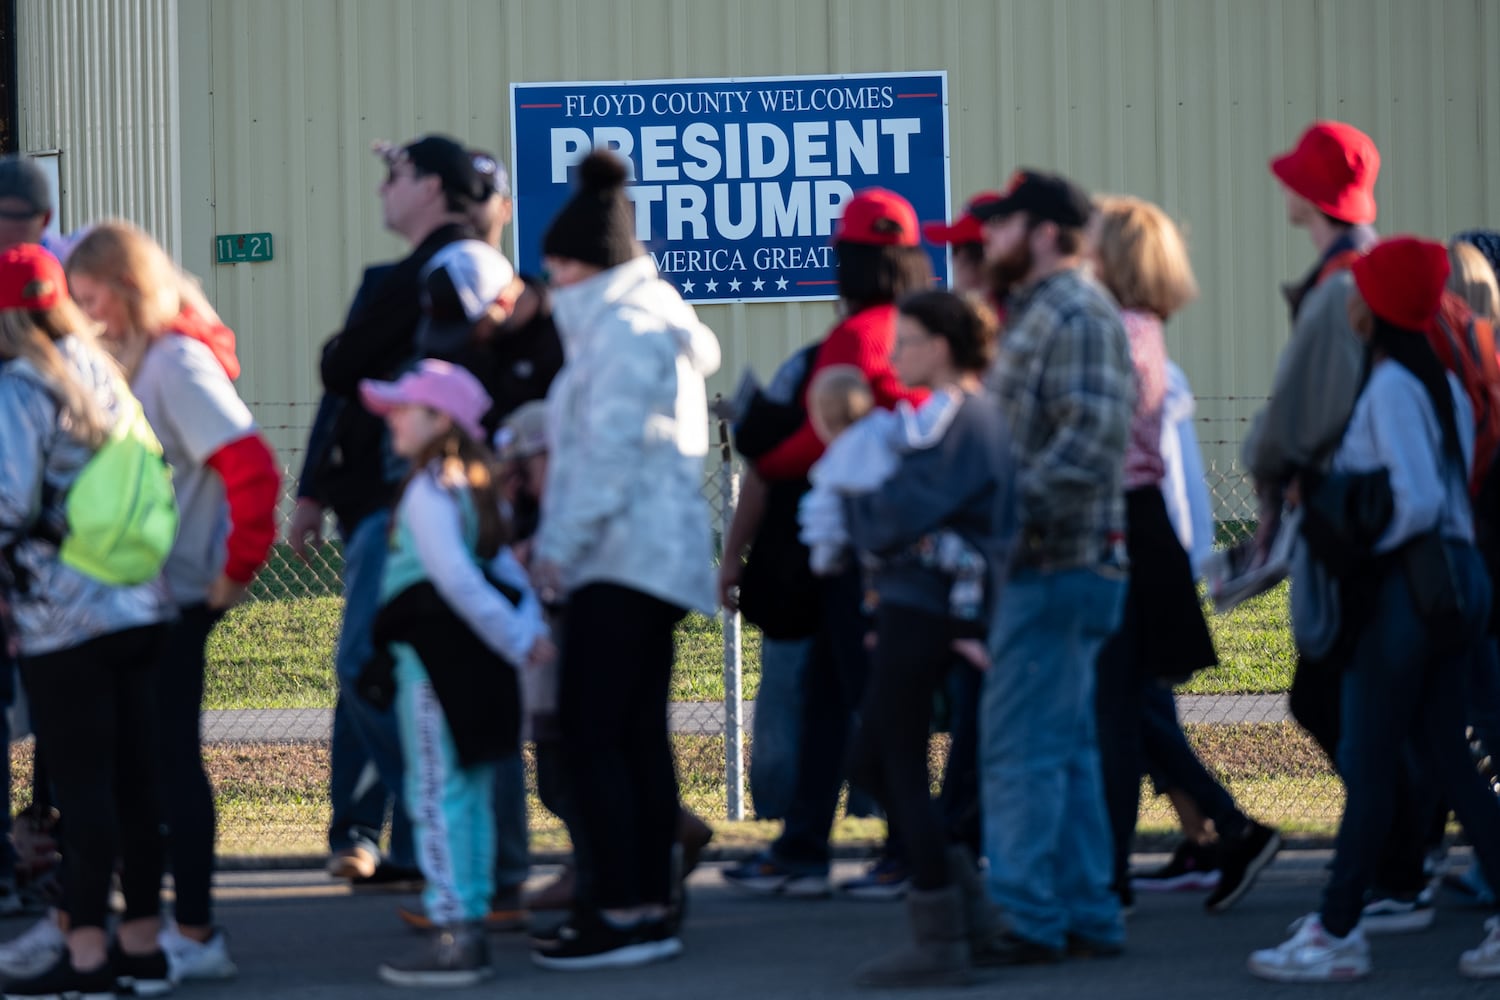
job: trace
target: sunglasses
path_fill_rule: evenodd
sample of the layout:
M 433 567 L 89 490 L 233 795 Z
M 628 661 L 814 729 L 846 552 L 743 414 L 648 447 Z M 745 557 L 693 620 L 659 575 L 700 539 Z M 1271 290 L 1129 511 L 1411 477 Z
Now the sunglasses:
M 29 221 L 37 218 L 44 213 L 40 211 L 12 210 L 6 210 L 0 209 L 0 220 L 15 221 L 19 222 L 24 221 Z

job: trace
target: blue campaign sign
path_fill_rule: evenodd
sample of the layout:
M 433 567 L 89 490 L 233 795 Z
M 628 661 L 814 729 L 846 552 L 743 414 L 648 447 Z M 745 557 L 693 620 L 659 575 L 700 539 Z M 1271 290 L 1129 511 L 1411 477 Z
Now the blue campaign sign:
M 611 148 L 630 162 L 628 193 L 636 210 L 636 236 L 652 255 L 664 277 L 694 302 L 803 300 L 837 297 L 830 235 L 844 203 L 859 189 L 879 186 L 909 198 L 922 221 L 948 218 L 947 72 L 812 77 L 512 84 L 512 115 L 515 260 L 521 272 L 540 272 L 542 239 L 552 219 L 573 193 L 577 163 L 595 148 Z M 946 276 L 946 247 L 927 247 L 937 275 Z

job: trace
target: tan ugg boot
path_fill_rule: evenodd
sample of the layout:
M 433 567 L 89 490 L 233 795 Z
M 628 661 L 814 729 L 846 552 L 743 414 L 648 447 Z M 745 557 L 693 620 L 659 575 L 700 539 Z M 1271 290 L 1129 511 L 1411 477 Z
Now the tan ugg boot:
M 913 937 L 911 943 L 889 955 L 866 964 L 856 973 L 855 984 L 866 987 L 887 988 L 959 987 L 971 983 L 971 969 L 962 891 L 957 885 L 938 890 L 930 891 L 909 890 L 906 899 Z

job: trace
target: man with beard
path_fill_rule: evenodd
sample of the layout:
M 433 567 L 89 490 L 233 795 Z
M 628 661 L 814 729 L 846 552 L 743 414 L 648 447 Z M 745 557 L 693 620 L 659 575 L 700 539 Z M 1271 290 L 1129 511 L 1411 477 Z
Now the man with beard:
M 970 208 L 981 221 L 995 298 L 1006 305 L 1007 331 L 989 381 L 1009 424 L 1017 466 L 1019 538 L 1006 589 L 990 624 L 989 645 L 994 668 L 986 674 L 980 705 L 981 802 L 990 894 L 1006 913 L 1010 926 L 974 956 L 980 965 L 1058 962 L 1066 954 L 1116 954 L 1122 947 L 1124 931 L 1118 897 L 1111 891 L 1112 847 L 1105 811 L 1094 715 L 1095 658 L 1119 621 L 1125 592 L 1123 462 L 1135 394 L 1129 345 L 1114 302 L 1085 272 L 1081 253 L 1092 206 L 1088 193 L 1060 175 L 1022 170 L 1000 199 Z

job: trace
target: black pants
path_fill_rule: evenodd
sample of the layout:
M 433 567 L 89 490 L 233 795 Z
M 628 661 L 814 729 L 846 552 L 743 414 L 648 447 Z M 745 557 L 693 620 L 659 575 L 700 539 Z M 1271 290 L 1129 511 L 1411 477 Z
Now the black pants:
M 1385 777 L 1395 785 L 1397 807 L 1377 861 L 1374 877 L 1375 889 L 1396 893 L 1419 892 L 1427 883 L 1423 865 L 1429 824 L 1437 798 L 1435 787 L 1418 775 L 1416 762 L 1409 752 L 1402 752 L 1399 767 Z M 1313 737 L 1335 768 L 1339 767 L 1338 748 L 1342 733 L 1342 691 L 1345 660 L 1315 661 L 1299 656 L 1289 697 L 1289 708 L 1296 721 Z
M 647 904 L 667 904 L 672 896 L 671 859 L 678 817 L 677 783 L 667 727 L 669 687 L 674 660 L 674 628 L 685 610 L 626 587 L 593 583 L 571 594 L 564 620 L 559 683 L 559 712 L 563 757 L 573 801 L 580 860 L 590 865 L 579 908 L 615 909 Z
M 223 613 L 200 604 L 182 608 L 181 617 L 170 628 L 157 669 L 156 683 L 160 776 L 167 833 L 167 852 L 173 876 L 176 898 L 174 913 L 178 923 L 196 927 L 211 925 L 211 886 L 214 858 L 216 819 L 212 788 L 202 763 L 201 717 L 207 637 Z
M 156 724 L 155 672 L 166 630 L 161 625 L 115 632 L 59 652 L 22 658 L 21 664 L 37 733 L 47 746 L 56 802 L 63 816 L 62 845 L 66 907 L 73 927 L 104 927 L 112 873 L 119 858 L 127 921 L 159 914 L 163 853 L 159 806 L 158 765 L 154 739 Z
M 948 885 L 947 828 L 941 809 L 931 796 L 927 756 L 934 694 L 948 673 L 952 632 L 945 617 L 911 608 L 882 604 L 876 613 L 877 643 L 852 745 L 849 770 L 850 780 L 877 798 L 899 838 L 916 889 L 928 892 Z

